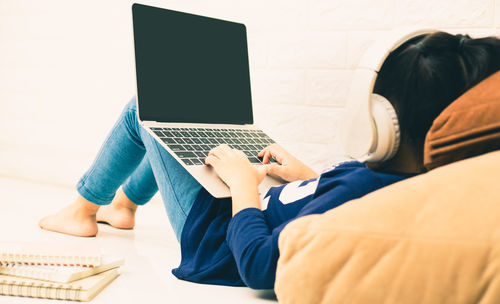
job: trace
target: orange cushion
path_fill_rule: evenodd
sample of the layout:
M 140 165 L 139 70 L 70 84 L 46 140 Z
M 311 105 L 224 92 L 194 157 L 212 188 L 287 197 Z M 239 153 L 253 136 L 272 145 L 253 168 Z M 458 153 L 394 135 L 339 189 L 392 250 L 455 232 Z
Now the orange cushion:
M 500 149 L 500 70 L 484 80 L 464 94 L 451 104 L 436 118 L 427 134 L 424 147 L 424 165 L 429 169 L 488 152 Z

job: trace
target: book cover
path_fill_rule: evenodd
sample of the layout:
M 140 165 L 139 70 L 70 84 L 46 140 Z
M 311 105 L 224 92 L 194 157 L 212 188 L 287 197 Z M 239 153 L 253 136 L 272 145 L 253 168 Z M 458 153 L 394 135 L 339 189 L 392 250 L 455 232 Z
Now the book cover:
M 124 264 L 124 258 L 103 255 L 101 265 L 93 267 L 77 266 L 70 266 L 30 265 L 15 263 L 0 262 L 0 274 L 23 277 L 42 280 L 64 283 L 70 282 L 96 274 L 107 270 L 121 266 Z
M 48 243 L 50 242 L 0 242 L 0 262 L 5 263 L 30 264 L 35 265 L 54 265 L 77 266 L 97 266 L 101 264 L 101 254 L 98 245 L 80 243 L 58 242 Z
M 69 283 L 55 283 L 39 280 L 24 278 L 2 275 L 0 275 L 0 295 L 30 297 L 62 300 L 89 301 L 93 298 L 105 287 L 119 275 L 117 267 L 113 269 Z

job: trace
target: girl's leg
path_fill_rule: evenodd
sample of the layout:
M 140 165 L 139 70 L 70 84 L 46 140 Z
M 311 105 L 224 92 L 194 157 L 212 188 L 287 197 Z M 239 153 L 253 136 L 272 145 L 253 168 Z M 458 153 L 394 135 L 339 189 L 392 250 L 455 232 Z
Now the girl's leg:
M 100 205 L 106 205 L 110 203 L 114 197 L 117 190 L 132 173 L 136 170 L 143 159 L 146 151 L 141 138 L 137 136 L 136 101 L 134 97 L 126 106 L 101 148 L 94 162 L 90 168 L 83 176 L 77 184 L 77 190 L 81 196 L 95 204 Z
M 100 209 L 97 215 L 97 220 L 109 223 L 115 227 L 128 229 L 133 228 L 135 221 L 134 215 L 138 205 L 142 205 L 149 201 L 159 188 L 169 219 L 178 240 L 180 240 L 181 233 L 188 214 L 201 187 L 199 183 L 160 145 L 140 126 L 139 133 L 147 150 L 146 155 L 140 165 L 132 174 L 122 187 L 122 191 L 118 191 L 116 196 L 111 204 Z
M 110 204 L 115 195 L 116 191 L 137 167 L 144 157 L 146 151 L 141 139 L 133 129 L 137 129 L 137 123 L 135 107 L 136 102 L 134 97 L 127 105 L 112 129 L 101 148 L 94 162 L 77 184 L 78 197 L 73 203 L 55 214 L 44 218 L 39 223 L 40 227 L 49 230 L 80 236 L 94 236 L 97 232 L 96 213 L 100 205 Z
M 157 183 L 169 220 L 178 240 L 180 240 L 181 233 L 188 214 L 198 194 L 202 187 L 151 135 L 149 135 L 145 129 L 141 127 L 140 132 L 141 137 L 146 148 L 146 156 L 149 161 Z
M 135 213 L 139 205 L 144 205 L 154 196 L 158 189 L 149 161 L 145 156 L 139 165 L 117 192 L 111 204 L 101 207 L 97 214 L 97 222 L 105 222 L 116 228 L 125 229 L 132 229 L 135 224 Z
M 129 178 L 122 188 L 123 191 L 119 191 L 111 204 L 100 209 L 97 215 L 97 220 L 109 223 L 115 227 L 128 229 L 133 228 L 135 222 L 134 215 L 138 205 L 142 205 L 149 201 L 159 188 L 169 219 L 178 241 L 188 214 L 197 196 L 201 186 L 174 158 L 141 127 L 139 127 L 139 134 L 146 148 L 146 155 L 140 165 Z
M 78 190 L 81 195 L 74 204 L 73 208 L 65 208 L 59 214 L 41 220 L 40 226 L 46 229 L 76 235 L 90 235 L 86 233 L 75 232 L 74 223 L 71 230 L 66 227 L 83 214 L 88 211 L 89 217 L 95 221 L 95 213 L 91 214 L 93 210 L 97 213 L 98 205 L 109 204 L 119 186 L 138 164 L 143 159 L 139 156 L 145 151 L 164 202 L 168 216 L 176 235 L 179 238 L 187 216 L 201 187 L 199 183 L 160 145 L 140 126 L 137 119 L 135 99 L 126 107 L 119 122 L 106 142 L 95 163 L 82 179 L 78 186 Z M 116 128 L 119 132 L 114 132 Z
M 143 205 L 150 201 L 153 196 L 155 195 L 158 190 L 158 186 L 153 173 L 151 166 L 147 157 L 144 157 L 140 164 L 137 168 L 121 187 L 124 193 L 134 204 L 139 205 Z
M 140 139 L 146 151 L 145 159 L 147 159 L 149 166 L 139 166 L 137 170 L 143 169 L 141 174 L 137 174 L 133 173 L 122 189 L 129 198 L 131 202 L 145 203 L 154 195 L 152 185 L 147 183 L 154 178 L 150 174 L 152 173 L 160 192 L 169 220 L 177 238 L 179 240 L 185 222 L 188 214 L 198 194 L 202 187 L 148 132 L 140 126 L 138 119 L 136 103 L 130 105 L 129 111 L 134 114 L 130 116 L 130 125 L 129 132 L 133 133 L 134 138 Z

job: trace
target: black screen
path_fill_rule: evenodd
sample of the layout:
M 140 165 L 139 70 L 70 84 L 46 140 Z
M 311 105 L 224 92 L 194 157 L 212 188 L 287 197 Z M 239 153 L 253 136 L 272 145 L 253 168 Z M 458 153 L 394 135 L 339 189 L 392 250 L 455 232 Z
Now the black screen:
M 253 123 L 246 34 L 246 27 L 242 24 L 153 7 L 135 4 L 132 6 L 137 80 L 137 89 L 140 119 L 165 122 L 246 124 Z

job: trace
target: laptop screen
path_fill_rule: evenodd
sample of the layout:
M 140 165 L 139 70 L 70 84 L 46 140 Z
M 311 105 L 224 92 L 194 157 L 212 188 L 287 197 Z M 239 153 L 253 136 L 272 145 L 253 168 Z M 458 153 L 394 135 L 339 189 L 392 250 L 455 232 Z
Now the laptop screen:
M 139 116 L 142 121 L 194 123 L 253 124 L 246 32 L 246 27 L 242 24 L 137 4 L 133 4 L 133 19 Z

